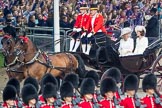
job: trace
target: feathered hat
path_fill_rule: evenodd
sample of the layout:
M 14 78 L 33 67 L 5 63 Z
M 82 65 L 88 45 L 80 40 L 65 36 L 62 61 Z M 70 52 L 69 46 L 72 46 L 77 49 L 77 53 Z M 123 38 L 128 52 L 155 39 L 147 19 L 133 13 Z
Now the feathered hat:
M 38 96 L 36 88 L 31 84 L 27 84 L 23 86 L 22 91 L 22 98 L 23 102 L 27 105 L 29 104 L 29 100 L 34 99 L 36 99 L 36 102 L 38 100 Z
M 101 78 L 101 80 L 102 80 L 107 77 L 111 77 L 117 82 L 115 83 L 119 83 L 121 80 L 121 72 L 118 68 L 114 67 L 110 68 L 104 72 L 104 73 Z
M 29 77 L 26 78 L 24 82 L 24 85 L 28 84 L 32 84 L 36 89 L 38 91 L 39 90 L 39 86 L 38 81 L 34 78 L 29 76 Z
M 81 96 L 83 96 L 87 94 L 94 94 L 95 88 L 95 81 L 91 78 L 87 78 L 83 80 L 81 84 L 80 91 Z
M 15 87 L 17 92 L 18 97 L 19 96 L 20 90 L 20 83 L 16 78 L 13 78 L 9 79 L 9 80 L 6 85 L 11 85 Z
M 127 76 L 126 77 L 124 81 L 124 91 L 130 90 L 134 90 L 137 91 L 138 90 L 139 82 L 138 77 L 136 75 L 132 74 L 131 74 Z
M 151 73 L 151 74 L 146 75 L 143 80 L 142 83 L 142 87 L 144 92 L 146 92 L 147 89 L 152 89 L 156 90 L 157 83 L 157 79 L 155 75 Z
M 4 102 L 10 99 L 11 100 L 15 100 L 16 99 L 16 95 L 17 91 L 15 87 L 11 85 L 8 85 L 4 88 L 3 93 L 3 100 Z
M 101 81 L 101 85 L 100 90 L 102 96 L 105 96 L 105 93 L 110 92 L 108 91 L 116 92 L 117 89 L 116 82 L 113 78 L 109 77 L 106 78 Z
M 60 89 L 60 93 L 62 100 L 66 97 L 73 97 L 74 94 L 73 89 L 74 91 L 73 85 L 69 82 L 65 82 L 61 85 Z
M 56 98 L 57 92 L 57 86 L 52 83 L 48 83 L 44 86 L 43 91 L 43 93 L 42 94 L 44 98 L 48 98 L 52 97 Z
M 95 85 L 98 86 L 99 78 L 99 77 L 98 73 L 92 70 L 91 70 L 87 72 L 85 76 L 85 78 L 91 78 L 95 81 Z
M 65 76 L 63 81 L 66 82 L 71 82 L 74 88 L 78 88 L 79 84 L 79 79 L 78 75 L 74 73 L 69 73 L 71 74 L 68 74 Z

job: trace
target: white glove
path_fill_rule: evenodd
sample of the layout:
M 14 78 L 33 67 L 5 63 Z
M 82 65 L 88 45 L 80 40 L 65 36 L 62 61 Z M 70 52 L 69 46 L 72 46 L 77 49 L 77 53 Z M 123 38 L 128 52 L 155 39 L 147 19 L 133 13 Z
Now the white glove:
M 81 36 L 81 38 L 85 36 L 86 34 L 86 32 L 84 32 Z
M 75 30 L 78 32 L 83 31 L 81 30 L 83 29 L 79 28 Z
M 86 36 L 89 37 L 90 37 L 94 34 L 90 33 Z
M 77 32 L 77 29 L 75 28 L 73 28 L 73 32 Z

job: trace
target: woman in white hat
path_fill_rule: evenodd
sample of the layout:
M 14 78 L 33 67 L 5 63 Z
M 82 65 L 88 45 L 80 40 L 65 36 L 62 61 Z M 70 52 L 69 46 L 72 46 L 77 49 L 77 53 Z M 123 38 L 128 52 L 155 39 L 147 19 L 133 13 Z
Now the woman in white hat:
M 136 46 L 134 52 L 134 54 L 143 54 L 143 53 L 148 46 L 148 39 L 146 36 L 145 38 L 146 30 L 144 26 L 136 26 L 135 29 L 136 35 L 137 33 Z
M 119 48 L 118 50 L 120 54 L 120 56 L 124 56 L 131 55 L 134 48 L 134 42 L 132 38 L 131 39 L 131 35 L 132 31 L 131 28 L 127 27 L 125 29 L 124 27 L 121 31 L 121 36 L 122 40 L 121 38 Z

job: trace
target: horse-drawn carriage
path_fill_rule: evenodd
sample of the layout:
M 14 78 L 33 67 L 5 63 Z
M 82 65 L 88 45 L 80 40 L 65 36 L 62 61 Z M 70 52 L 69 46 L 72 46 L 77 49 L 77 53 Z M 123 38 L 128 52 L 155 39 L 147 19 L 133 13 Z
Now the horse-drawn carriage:
M 138 55 L 120 56 L 117 50 L 117 44 L 113 42 L 111 42 L 109 38 L 104 36 L 100 36 L 95 38 L 95 44 L 90 52 L 90 55 L 86 55 L 82 53 L 80 54 L 84 61 L 86 65 L 87 65 L 93 68 L 101 70 L 102 75 L 103 73 L 106 69 L 107 69 L 111 67 L 115 67 L 119 68 L 123 76 L 127 75 L 131 73 L 135 74 L 139 77 L 144 74 L 146 74 L 150 72 L 154 73 L 158 78 L 158 86 L 159 84 L 161 88 L 162 86 L 162 63 L 162 55 L 161 46 L 162 40 L 161 38 L 150 44 L 146 49 L 143 54 Z

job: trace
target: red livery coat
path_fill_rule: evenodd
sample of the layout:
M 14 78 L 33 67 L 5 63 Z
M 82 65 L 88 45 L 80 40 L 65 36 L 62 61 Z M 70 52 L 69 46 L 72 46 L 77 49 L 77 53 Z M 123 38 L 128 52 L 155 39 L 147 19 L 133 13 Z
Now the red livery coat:
M 3 102 L 2 105 L 3 108 L 11 108 L 9 107 L 8 107 L 6 102 Z M 15 107 L 13 108 L 18 108 L 18 101 L 14 101 L 14 105 Z
M 92 32 L 94 34 L 100 30 L 102 31 L 100 32 L 105 32 L 106 34 L 106 29 L 105 29 L 103 16 L 101 14 L 97 13 L 94 21 L 93 28 L 92 26 L 92 22 L 93 16 L 90 17 L 86 25 L 86 29 L 88 32 Z

